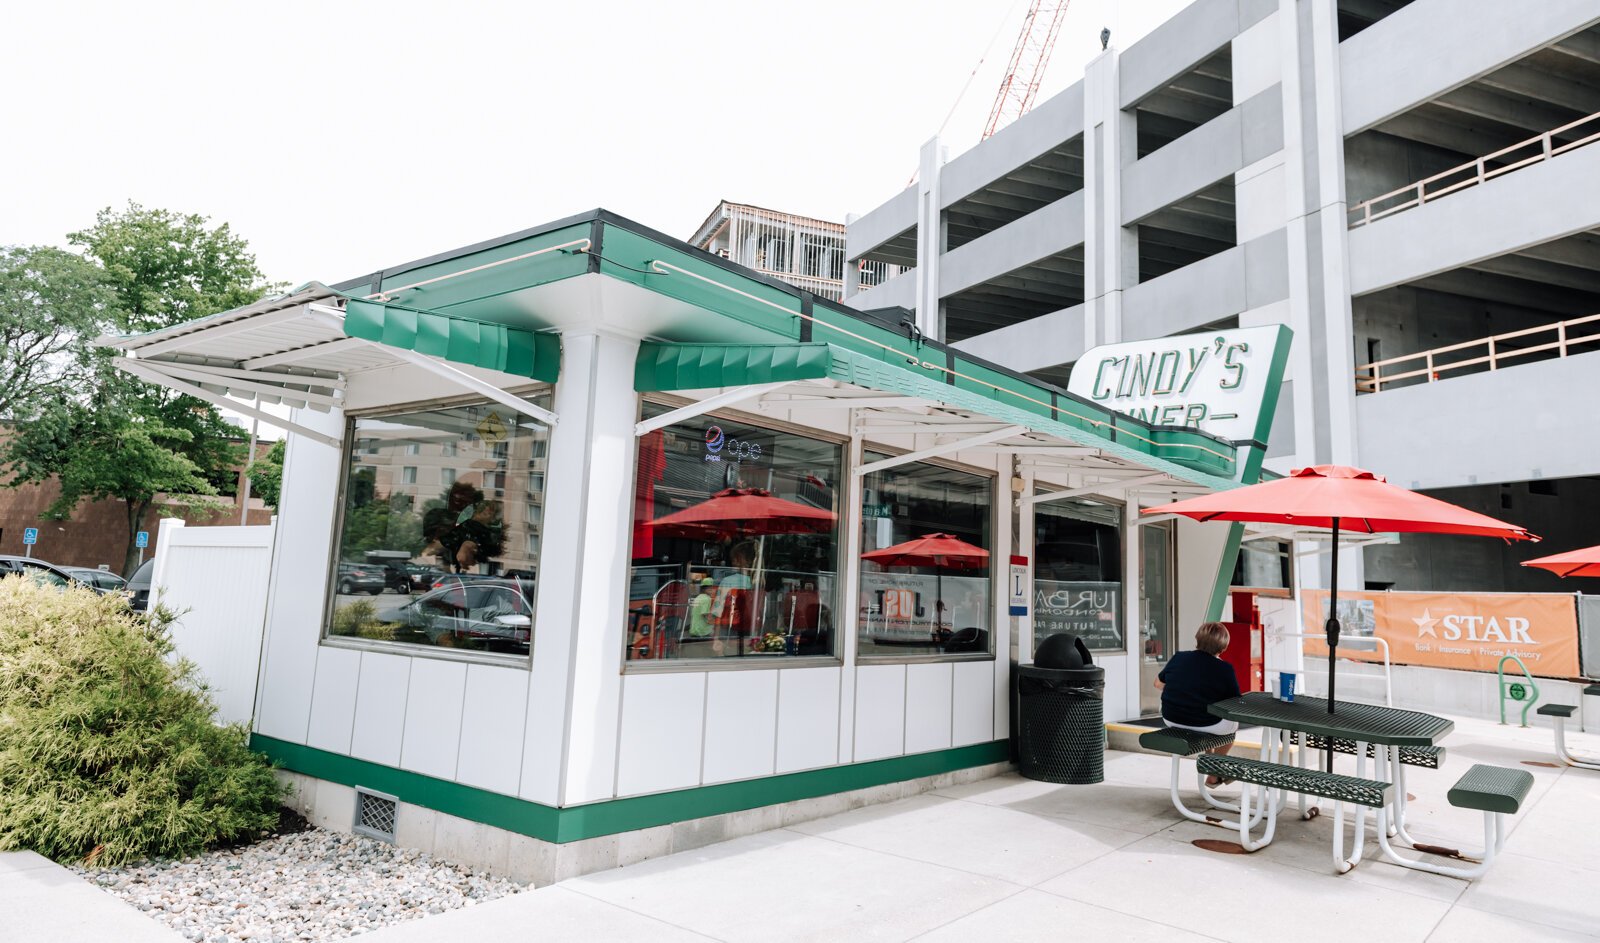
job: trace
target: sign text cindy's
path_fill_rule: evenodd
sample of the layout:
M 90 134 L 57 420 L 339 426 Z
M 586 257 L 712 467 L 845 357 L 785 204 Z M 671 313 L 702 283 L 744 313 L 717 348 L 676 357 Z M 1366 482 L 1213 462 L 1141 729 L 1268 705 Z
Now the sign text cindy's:
M 1081 357 L 1069 378 L 1068 391 L 1151 424 L 1192 426 L 1226 439 L 1244 440 L 1258 437 L 1265 394 L 1273 383 L 1280 346 L 1287 346 L 1289 331 L 1281 325 L 1183 335 L 1097 347 Z

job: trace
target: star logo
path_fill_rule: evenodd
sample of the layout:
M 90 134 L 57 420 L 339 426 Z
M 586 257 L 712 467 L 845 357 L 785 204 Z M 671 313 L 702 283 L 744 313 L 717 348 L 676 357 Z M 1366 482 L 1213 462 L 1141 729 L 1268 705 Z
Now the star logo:
M 1425 609 L 1422 616 L 1411 619 L 1417 626 L 1418 637 L 1429 636 L 1436 638 L 1438 637 L 1435 627 L 1440 620 L 1432 617 L 1428 609 Z

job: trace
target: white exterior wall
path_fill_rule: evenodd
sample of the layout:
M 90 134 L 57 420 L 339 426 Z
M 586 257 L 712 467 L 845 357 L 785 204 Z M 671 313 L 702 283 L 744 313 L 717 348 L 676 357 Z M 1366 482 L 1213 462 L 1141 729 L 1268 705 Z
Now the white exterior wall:
M 341 466 L 336 450 L 290 434 L 280 528 L 291 558 L 280 552 L 269 606 L 257 733 L 552 806 L 567 806 L 991 742 L 1009 736 L 1010 621 L 1001 591 L 1012 526 L 1005 496 L 1010 464 L 989 453 L 955 454 L 949 460 L 996 474 L 994 642 L 998 659 L 855 664 L 854 586 L 841 579 L 840 663 L 753 669 L 672 664 L 662 668 L 624 666 L 623 647 L 639 396 L 632 389 L 637 340 L 593 332 L 563 335 L 563 373 L 555 388 L 542 538 L 546 547 L 571 551 L 542 553 L 531 660 L 527 665 L 482 662 L 452 654 L 349 640 L 321 641 Z M 455 389 L 402 366 L 355 375 L 347 393 L 348 409 L 361 411 L 455 394 Z M 772 418 L 845 437 L 850 419 L 843 410 L 795 410 Z M 844 552 L 858 551 L 859 490 L 852 486 L 840 524 Z M 298 421 L 341 437 L 343 416 L 303 413 Z M 916 441 L 889 438 L 876 446 L 914 448 Z

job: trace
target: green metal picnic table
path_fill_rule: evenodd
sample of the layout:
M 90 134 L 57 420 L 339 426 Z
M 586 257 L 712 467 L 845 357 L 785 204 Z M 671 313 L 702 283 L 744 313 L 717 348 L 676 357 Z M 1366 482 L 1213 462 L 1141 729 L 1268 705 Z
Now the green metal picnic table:
M 1209 705 L 1209 712 L 1218 717 L 1250 725 L 1389 746 L 1433 746 L 1454 730 L 1451 720 L 1423 713 L 1380 706 L 1347 702 L 1338 703 L 1334 713 L 1328 713 L 1326 699 L 1298 695 L 1294 701 L 1279 700 L 1264 692 L 1253 692 Z
M 1352 702 L 1338 702 L 1334 713 L 1328 713 L 1328 702 L 1322 698 L 1298 695 L 1293 701 L 1280 700 L 1265 692 L 1254 692 L 1211 704 L 1208 709 L 1213 716 L 1263 728 L 1262 758 L 1275 760 L 1288 754 L 1288 741 L 1307 734 L 1327 738 L 1330 748 L 1334 740 L 1354 741 L 1356 748 L 1357 776 L 1366 776 L 1366 743 L 1373 746 L 1376 763 L 1374 772 L 1380 780 L 1395 776 L 1392 804 L 1387 816 L 1380 816 L 1380 827 L 1415 845 L 1406 830 L 1405 818 L 1407 799 L 1400 750 L 1407 747 L 1432 747 L 1455 729 L 1452 720 L 1420 712 Z M 1352 864 L 1361 857 L 1360 837 L 1364 829 L 1365 807 L 1357 811 L 1357 845 Z M 1310 750 L 1302 748 L 1298 757 L 1303 765 Z M 1303 793 L 1300 798 L 1301 817 L 1307 817 Z

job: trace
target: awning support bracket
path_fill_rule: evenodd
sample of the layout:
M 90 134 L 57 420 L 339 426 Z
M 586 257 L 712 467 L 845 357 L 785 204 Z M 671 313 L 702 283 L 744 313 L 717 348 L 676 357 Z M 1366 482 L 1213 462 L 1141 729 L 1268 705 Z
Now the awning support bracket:
M 878 471 L 996 442 L 1024 434 L 1030 431 L 1026 427 L 1014 425 L 994 431 L 938 445 L 928 448 L 868 463 L 857 467 L 853 472 L 859 477 Z
M 342 449 L 344 443 L 339 439 L 230 397 L 214 393 L 189 382 L 163 373 L 135 360 L 119 357 L 112 362 L 120 369 L 153 383 L 251 417 L 265 423 L 336 449 Z
M 789 385 L 790 381 L 736 387 L 640 422 L 635 427 L 636 437 L 685 421 L 710 412 L 763 396 Z

